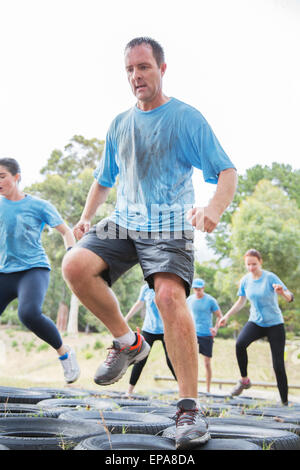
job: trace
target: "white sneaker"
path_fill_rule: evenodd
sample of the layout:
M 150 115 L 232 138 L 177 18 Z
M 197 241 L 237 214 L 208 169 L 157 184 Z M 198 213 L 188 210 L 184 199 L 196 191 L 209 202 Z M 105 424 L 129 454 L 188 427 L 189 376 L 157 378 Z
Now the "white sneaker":
M 78 378 L 80 374 L 80 370 L 79 366 L 77 362 L 75 351 L 71 348 L 69 348 L 68 353 L 67 351 L 68 357 L 64 359 L 59 358 L 64 371 L 64 376 L 67 383 L 71 383 L 75 382 Z

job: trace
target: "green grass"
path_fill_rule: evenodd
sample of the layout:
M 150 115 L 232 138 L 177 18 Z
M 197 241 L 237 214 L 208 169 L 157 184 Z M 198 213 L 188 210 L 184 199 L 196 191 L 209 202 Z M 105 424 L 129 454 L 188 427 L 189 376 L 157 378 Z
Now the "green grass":
M 57 358 L 57 353 L 38 338 L 31 333 L 19 330 L 5 329 L 1 326 L 0 331 L 0 385 L 5 386 L 27 387 L 34 386 L 47 386 L 60 387 L 64 386 L 64 381 L 61 366 Z M 74 337 L 63 335 L 63 341 L 75 349 L 81 370 L 80 378 L 73 386 L 77 388 L 99 389 L 93 381 L 95 371 L 107 355 L 107 349 L 111 344 L 111 337 L 107 335 L 81 333 Z M 139 381 L 135 389 L 135 393 L 149 394 L 151 390 L 177 390 L 177 383 L 173 381 L 154 381 L 154 376 L 172 376 L 166 364 L 164 352 L 161 343 L 157 341 L 153 346 Z M 213 378 L 228 380 L 236 380 L 240 377 L 235 355 L 235 341 L 231 339 L 224 339 L 216 337 L 214 344 L 212 363 Z M 249 375 L 254 382 L 275 382 L 269 344 L 264 341 L 257 341 L 248 347 L 249 367 Z M 286 344 L 286 369 L 290 384 L 300 384 L 300 367 L 295 362 L 300 346 L 299 342 Z M 118 383 L 104 388 L 123 391 L 127 390 L 131 369 L 131 367 Z M 203 358 L 200 354 L 199 359 L 199 378 L 205 379 L 205 372 Z M 228 393 L 232 386 L 222 386 L 222 392 Z M 199 383 L 199 390 L 205 392 L 205 383 Z M 289 392 L 295 395 L 300 395 L 300 391 L 294 389 Z M 268 389 L 276 394 L 278 389 Z M 16 350 L 15 344 L 19 344 Z M 261 391 L 265 389 L 256 388 Z

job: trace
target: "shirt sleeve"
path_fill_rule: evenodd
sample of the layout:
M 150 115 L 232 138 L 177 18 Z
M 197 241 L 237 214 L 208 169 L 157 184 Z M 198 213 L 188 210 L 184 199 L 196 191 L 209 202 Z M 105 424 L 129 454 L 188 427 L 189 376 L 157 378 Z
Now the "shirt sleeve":
M 217 299 L 212 298 L 211 301 L 211 310 L 212 312 L 216 312 L 216 311 L 220 310 L 220 308 L 217 301 L 215 300 Z
M 109 131 L 106 138 L 104 150 L 103 155 L 97 168 L 94 172 L 94 176 L 97 182 L 101 185 L 107 187 L 113 187 L 115 183 L 119 170 L 118 166 L 116 162 L 116 145 Z
M 237 295 L 242 297 L 246 297 L 245 284 L 245 278 L 243 278 L 240 282 L 240 283 Z
M 47 201 L 43 201 L 43 207 L 42 214 L 43 222 L 51 227 L 55 227 L 63 223 L 65 223 L 64 222 L 61 216 L 56 208 L 51 203 Z
M 145 294 L 147 289 L 147 285 L 143 285 L 140 291 L 140 293 L 138 299 L 140 301 L 146 302 L 145 301 Z
M 284 290 L 288 290 L 286 286 L 281 280 L 275 273 L 270 272 L 269 274 L 269 278 L 270 286 L 273 290 L 273 286 L 272 286 L 274 283 L 282 286 Z
M 191 164 L 202 171 L 205 182 L 217 184 L 220 172 L 230 168 L 235 168 L 235 167 L 223 149 L 213 131 L 208 123 L 204 122 L 193 134 L 193 143 L 195 150 L 195 155 Z

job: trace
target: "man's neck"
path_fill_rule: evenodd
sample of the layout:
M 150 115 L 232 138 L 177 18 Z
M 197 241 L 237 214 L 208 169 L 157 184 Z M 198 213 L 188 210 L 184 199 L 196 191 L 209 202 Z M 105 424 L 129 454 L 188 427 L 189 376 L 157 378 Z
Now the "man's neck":
M 161 106 L 166 103 L 170 100 L 170 98 L 164 95 L 158 97 L 157 98 L 150 102 L 140 101 L 137 102 L 137 106 L 140 110 L 145 111 L 150 111 Z

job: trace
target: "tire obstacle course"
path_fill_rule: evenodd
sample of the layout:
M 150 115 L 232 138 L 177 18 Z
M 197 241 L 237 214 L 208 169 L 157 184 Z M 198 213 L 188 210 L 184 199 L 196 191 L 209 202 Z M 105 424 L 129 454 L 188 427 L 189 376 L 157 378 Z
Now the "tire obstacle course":
M 116 391 L 83 390 L 72 388 L 60 389 L 0 387 L 0 450 L 156 450 L 175 451 L 175 428 L 176 398 L 175 393 L 154 392 L 151 396 L 135 395 L 129 398 L 123 393 Z M 295 403 L 288 406 L 275 405 L 261 398 L 237 397 L 198 393 L 202 411 L 208 420 L 211 437 L 210 441 L 195 450 L 300 450 L 300 405 Z

